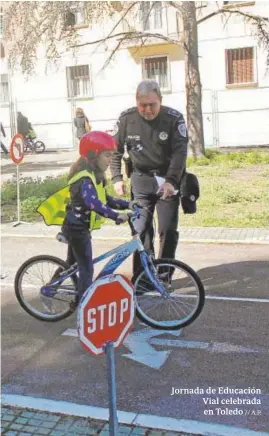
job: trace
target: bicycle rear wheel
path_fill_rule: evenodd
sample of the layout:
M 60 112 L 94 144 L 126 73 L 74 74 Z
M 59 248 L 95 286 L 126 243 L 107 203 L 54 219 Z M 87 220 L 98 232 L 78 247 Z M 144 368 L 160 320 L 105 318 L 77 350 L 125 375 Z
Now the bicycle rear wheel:
M 29 314 L 39 320 L 53 322 L 61 320 L 67 317 L 73 313 L 77 306 L 77 301 L 76 288 L 77 278 L 75 272 L 72 276 L 68 277 L 62 274 L 63 279 L 57 285 L 50 284 L 51 281 L 55 280 L 65 271 L 69 268 L 68 264 L 62 260 L 56 257 L 47 255 L 42 255 L 29 258 L 19 269 L 15 277 L 15 293 L 18 300 L 23 309 Z M 46 287 L 48 296 L 42 294 L 45 285 Z
M 172 259 L 159 259 L 152 262 L 157 271 L 158 278 L 166 287 L 169 297 L 166 299 L 156 290 L 143 268 L 139 269 L 132 279 L 134 285 L 135 291 L 136 313 L 139 319 L 154 328 L 164 330 L 176 330 L 189 325 L 198 317 L 201 312 L 204 305 L 205 297 L 204 287 L 199 277 L 195 271 L 187 265 L 182 262 Z
M 43 153 L 45 150 L 45 145 L 43 141 L 39 141 L 39 140 L 35 142 L 34 145 L 36 153 Z

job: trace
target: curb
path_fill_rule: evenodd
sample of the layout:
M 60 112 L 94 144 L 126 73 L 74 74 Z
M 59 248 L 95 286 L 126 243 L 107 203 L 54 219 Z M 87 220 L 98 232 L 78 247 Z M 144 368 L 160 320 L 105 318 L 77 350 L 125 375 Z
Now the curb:
M 267 433 L 226 425 L 207 423 L 208 422 L 173 418 L 147 414 L 137 414 L 133 412 L 117 411 L 118 420 L 119 424 L 122 424 L 159 430 L 190 433 L 199 435 L 230 436 L 263 436 Z M 83 405 L 61 401 L 17 395 L 2 394 L 2 405 L 6 406 L 23 408 L 36 410 L 49 413 L 49 412 L 72 416 L 108 421 L 109 417 L 109 409 L 105 408 Z
M 238 244 L 253 245 L 269 245 L 269 241 L 250 240 L 252 239 L 239 240 L 217 239 L 207 239 L 183 238 L 179 238 L 179 242 L 184 243 L 189 243 L 212 244 L 227 244 L 234 245 Z M 12 238 L 22 238 L 51 239 L 55 239 L 55 235 L 37 235 L 19 234 L 5 233 L 0 235 L 1 237 Z M 120 236 L 112 237 L 108 236 L 104 237 L 100 236 L 96 236 L 93 240 L 108 241 L 108 240 L 115 241 L 126 241 L 130 240 L 130 237 Z

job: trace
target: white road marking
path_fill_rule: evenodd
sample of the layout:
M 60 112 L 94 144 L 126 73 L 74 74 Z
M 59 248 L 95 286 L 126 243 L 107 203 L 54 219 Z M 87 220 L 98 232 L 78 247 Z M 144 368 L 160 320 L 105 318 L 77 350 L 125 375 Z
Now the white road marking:
M 269 245 L 269 240 L 260 240 L 256 239 L 242 240 L 208 239 L 202 239 L 188 238 L 180 237 L 179 241 L 182 243 L 210 244 L 238 245 Z M 39 235 L 17 234 L 12 234 L 6 233 L 1 235 L 3 239 L 3 237 L 8 237 L 12 238 L 16 237 L 25 238 L 55 238 L 55 235 Z M 115 241 L 120 240 L 125 241 L 129 241 L 130 237 L 120 235 L 116 237 L 110 236 L 95 236 L 94 239 L 97 240 L 105 240 L 103 241 L 111 240 Z
M 161 368 L 165 363 L 172 351 L 173 350 L 156 350 L 152 345 L 167 347 L 186 349 L 196 349 L 205 350 L 211 353 L 255 353 L 259 354 L 268 353 L 267 349 L 255 349 L 227 343 L 216 343 L 197 341 L 190 341 L 178 339 L 156 338 L 156 336 L 167 334 L 177 336 L 181 334 L 182 330 L 174 331 L 168 331 L 158 330 L 148 327 L 146 328 L 132 332 L 127 336 L 123 343 L 125 347 L 129 349 L 130 354 L 122 354 L 122 356 L 140 363 L 156 370 Z M 78 333 L 76 329 L 70 329 L 70 328 L 61 333 L 64 336 L 78 337 Z M 182 367 L 190 366 L 190 362 L 185 358 L 179 361 L 179 363 Z
M 234 301 L 239 301 L 244 302 L 242 301 L 248 302 L 269 303 L 269 299 L 257 298 L 251 298 L 237 297 L 233 297 L 215 296 L 206 296 L 205 298 L 209 300 L 215 300 Z
M 247 302 L 262 303 L 269 303 L 269 299 L 263 298 L 253 298 L 235 297 L 231 297 L 208 295 L 204 298 L 207 300 L 214 300 L 233 301 Z M 5 281 L 1 282 L 1 287 L 13 287 L 14 289 L 14 283 L 12 282 L 3 282 Z M 30 288 L 34 286 L 30 285 L 23 285 L 27 288 Z M 196 298 L 194 295 L 193 298 Z

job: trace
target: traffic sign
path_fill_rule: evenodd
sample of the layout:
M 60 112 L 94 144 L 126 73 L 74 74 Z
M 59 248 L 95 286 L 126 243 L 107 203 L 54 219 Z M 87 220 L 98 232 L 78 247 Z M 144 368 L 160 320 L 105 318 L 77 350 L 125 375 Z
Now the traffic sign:
M 24 155 L 23 148 L 24 150 L 23 141 L 23 136 L 20 134 L 18 133 L 13 136 L 10 147 L 10 151 L 11 159 L 12 159 L 14 163 L 18 164 L 21 163 L 24 157 Z
M 104 346 L 109 342 L 113 342 L 113 347 L 118 347 L 123 341 L 131 327 L 133 322 L 134 312 L 133 287 L 130 281 L 120 274 L 115 275 L 110 275 L 96 280 L 90 288 L 80 303 L 78 324 L 80 341 L 86 350 L 95 355 L 100 355 L 104 353 Z

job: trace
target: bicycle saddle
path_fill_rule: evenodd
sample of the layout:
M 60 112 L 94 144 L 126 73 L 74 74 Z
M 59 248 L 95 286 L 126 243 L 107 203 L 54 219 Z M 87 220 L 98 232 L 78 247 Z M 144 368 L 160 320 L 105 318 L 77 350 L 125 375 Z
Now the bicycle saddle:
M 56 235 L 56 239 L 60 242 L 68 244 L 68 242 L 66 238 L 62 232 L 60 232 Z

